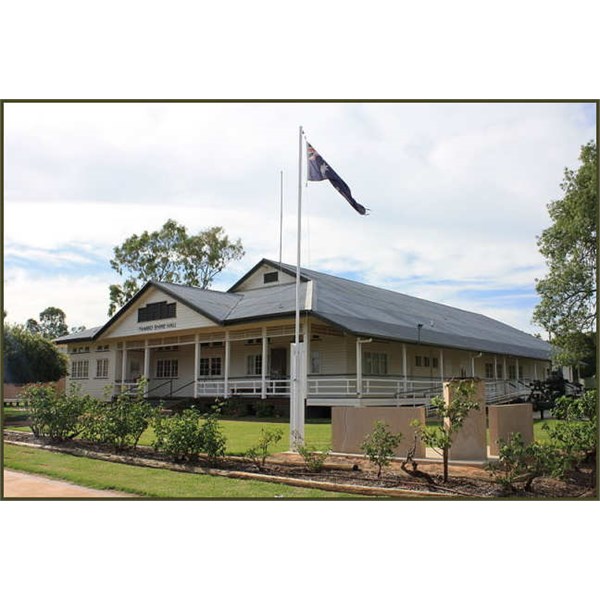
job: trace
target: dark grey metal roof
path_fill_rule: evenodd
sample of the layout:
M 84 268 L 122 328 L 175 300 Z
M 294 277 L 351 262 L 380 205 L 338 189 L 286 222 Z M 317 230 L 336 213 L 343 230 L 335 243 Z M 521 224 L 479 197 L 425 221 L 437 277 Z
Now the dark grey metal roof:
M 251 320 L 268 316 L 281 316 L 295 314 L 295 283 L 293 283 L 248 290 L 240 294 L 243 299 L 236 305 L 228 315 L 225 323 L 229 323 L 240 320 Z M 301 283 L 300 288 L 300 299 L 301 309 L 304 310 L 307 283 Z
M 167 283 L 151 282 L 158 288 L 179 299 L 185 304 L 215 321 L 222 323 L 227 316 L 231 311 L 244 297 L 239 294 L 209 290 L 176 284 Z
M 487 316 L 441 304 L 310 270 L 303 269 L 303 274 L 314 282 L 315 290 L 312 309 L 314 314 L 353 333 L 381 338 L 446 346 L 455 348 L 515 355 L 533 358 L 550 359 L 551 344 Z M 287 269 L 293 270 L 292 266 L 286 265 Z
M 549 360 L 552 347 L 546 342 L 501 322 L 483 315 L 307 269 L 302 269 L 301 297 L 301 309 L 351 334 L 400 341 L 421 343 L 474 351 L 488 352 Z M 253 272 L 263 264 L 279 270 L 279 263 L 264 259 L 226 293 L 173 284 L 149 282 L 140 292 L 153 285 L 178 299 L 194 310 L 222 325 L 293 315 L 295 311 L 295 284 L 285 284 L 242 291 L 236 291 L 241 283 Z M 61 338 L 57 342 L 82 340 L 83 334 L 94 331 L 97 337 L 125 311 L 138 296 L 137 295 L 103 327 Z M 309 284 L 308 281 L 312 281 L 312 306 L 304 307 Z M 295 266 L 283 264 L 280 269 L 295 277 Z
M 92 341 L 97 332 L 102 328 L 100 327 L 94 327 L 60 337 L 52 341 L 58 344 L 67 343 L 78 341 L 84 342 L 85 341 Z
M 546 360 L 550 358 L 551 346 L 546 342 L 494 319 L 475 313 L 308 269 L 301 269 L 301 309 L 306 295 L 306 279 L 313 282 L 311 314 L 345 330 L 350 333 L 378 338 L 443 346 L 461 349 L 513 355 Z M 259 318 L 266 314 L 273 314 L 273 307 L 276 303 L 281 314 L 289 314 L 295 311 L 295 284 L 290 284 L 238 292 L 244 297 L 228 316 L 226 322 L 239 318 Z M 264 259 L 250 271 L 250 274 L 264 263 L 278 270 L 279 263 Z M 293 265 L 282 264 L 281 269 L 294 277 L 296 269 Z M 230 289 L 235 291 L 240 284 L 248 278 L 248 273 Z

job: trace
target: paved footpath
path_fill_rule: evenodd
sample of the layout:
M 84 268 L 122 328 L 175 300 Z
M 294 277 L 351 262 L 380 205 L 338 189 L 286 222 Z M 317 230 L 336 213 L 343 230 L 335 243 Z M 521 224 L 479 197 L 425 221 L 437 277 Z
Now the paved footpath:
M 129 494 L 111 491 L 97 490 L 76 485 L 69 483 L 40 476 L 4 469 L 4 498 L 97 498 L 120 497 L 132 497 Z

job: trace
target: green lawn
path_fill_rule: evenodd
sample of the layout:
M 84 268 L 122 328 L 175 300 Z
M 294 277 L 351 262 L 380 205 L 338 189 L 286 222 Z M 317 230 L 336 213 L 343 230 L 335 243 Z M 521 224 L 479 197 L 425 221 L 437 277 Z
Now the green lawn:
M 257 442 L 262 428 L 269 430 L 279 428 L 283 430 L 283 436 L 280 442 L 272 447 L 272 452 L 281 452 L 289 450 L 289 422 L 284 419 L 254 419 L 250 418 L 234 419 L 221 419 L 220 422 L 227 439 L 227 454 L 234 455 L 241 455 Z M 323 450 L 331 447 L 331 423 L 325 420 L 308 420 L 305 426 L 305 438 L 307 445 L 313 445 L 318 449 Z M 534 438 L 539 441 L 544 441 L 548 440 L 548 433 L 541 428 L 544 423 L 548 423 L 551 427 L 556 421 L 552 419 L 546 419 L 542 421 L 538 420 L 534 421 Z M 140 444 L 150 446 L 155 438 L 154 430 L 150 428 L 145 431 L 140 440 Z M 29 431 L 29 427 L 11 427 L 7 421 L 8 428 Z M 435 423 L 429 422 L 428 427 L 432 427 Z
M 15 421 L 25 419 L 30 415 L 27 409 L 23 407 L 3 407 L 3 418 L 5 423 L 9 423 Z
M 551 430 L 559 420 L 553 419 L 546 419 L 542 420 L 536 419 L 534 422 L 534 440 L 541 442 L 545 442 L 549 440 L 548 432 L 543 429 L 543 424 L 548 424 Z
M 150 498 L 239 498 L 260 498 L 264 499 L 283 498 L 299 499 L 308 498 L 314 499 L 361 498 L 355 495 L 327 492 L 319 490 L 214 476 L 184 473 L 118 464 L 103 461 L 5 444 L 4 449 L 4 466 L 8 468 L 52 477 L 95 489 L 116 490 Z
M 272 452 L 283 452 L 289 450 L 290 446 L 289 435 L 290 430 L 289 421 L 282 419 L 227 419 L 219 420 L 227 440 L 227 454 L 238 455 L 245 453 L 248 449 L 257 443 L 261 433 L 261 429 L 270 430 L 279 429 L 283 430 L 283 437 L 277 444 L 272 446 Z M 331 424 L 324 420 L 310 420 L 305 425 L 305 440 L 307 445 L 312 445 L 319 449 L 324 450 L 331 447 Z M 142 436 L 140 440 L 141 445 L 152 445 L 155 438 L 154 430 L 150 427 Z
M 142 496 L 160 498 L 328 498 L 357 497 L 267 483 L 228 479 L 221 477 L 180 473 L 164 470 L 116 464 L 5 444 L 4 464 L 8 468 L 41 474 L 98 489 L 114 489 Z M 284 433 L 282 440 L 272 448 L 272 453 L 289 450 L 289 422 L 282 419 L 274 420 L 248 419 L 222 419 L 221 424 L 227 438 L 227 454 L 242 454 L 257 442 L 262 428 L 269 429 L 281 428 Z M 326 421 L 314 420 L 306 423 L 305 436 L 307 443 L 323 449 L 331 446 L 331 424 Z M 547 422 L 551 427 L 557 421 L 550 419 L 534 421 L 534 438 L 539 441 L 547 441 L 548 435 L 542 426 Z M 154 438 L 154 430 L 148 429 L 139 443 L 150 446 Z M 29 430 L 28 426 L 13 429 Z

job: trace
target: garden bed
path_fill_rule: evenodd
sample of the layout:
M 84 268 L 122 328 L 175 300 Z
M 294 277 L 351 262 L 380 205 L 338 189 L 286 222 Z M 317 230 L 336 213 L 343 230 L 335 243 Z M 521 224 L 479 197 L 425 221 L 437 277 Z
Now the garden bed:
M 29 432 L 4 431 L 4 438 L 6 442 L 32 446 L 52 451 L 126 464 L 188 472 L 282 483 L 302 487 L 314 487 L 331 491 L 340 491 L 366 495 L 414 498 L 497 498 L 505 495 L 502 487 L 494 482 L 483 468 L 451 464 L 449 482 L 442 482 L 442 464 L 433 462 L 421 462 L 415 474 L 409 466 L 408 472 L 401 468 L 401 461 L 394 461 L 379 479 L 367 459 L 354 456 L 333 455 L 329 457 L 322 472 L 316 473 L 308 471 L 301 458 L 297 454 L 281 453 L 268 458 L 265 466 L 259 469 L 254 463 L 242 457 L 227 456 L 210 465 L 202 455 L 194 462 L 175 463 L 149 447 L 139 447 L 135 450 L 115 454 L 106 446 L 82 440 L 73 440 L 56 445 L 47 439 L 37 439 Z M 525 498 L 595 498 L 595 490 L 590 487 L 591 475 L 589 471 L 583 470 L 572 475 L 566 482 L 544 477 L 536 480 L 531 492 L 518 491 L 518 496 Z

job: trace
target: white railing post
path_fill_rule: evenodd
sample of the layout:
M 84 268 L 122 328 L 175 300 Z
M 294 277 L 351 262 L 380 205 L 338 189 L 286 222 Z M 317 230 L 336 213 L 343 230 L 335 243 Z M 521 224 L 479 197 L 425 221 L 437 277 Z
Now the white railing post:
M 199 336 L 197 333 L 195 336 L 194 351 L 194 398 L 198 398 L 198 387 L 199 371 L 199 367 L 201 351 L 201 347 L 199 341 Z
M 126 342 L 123 342 L 122 359 L 122 366 L 121 383 L 123 388 L 126 382 L 127 364 L 127 355 Z
M 362 394 L 362 349 L 361 345 L 360 338 L 356 338 L 356 392 L 359 398 Z
M 404 393 L 406 394 L 408 389 L 407 366 L 407 359 L 406 344 L 402 343 L 402 355 L 403 367 L 404 389 Z
M 267 331 L 266 327 L 262 327 L 262 353 L 261 376 L 261 399 L 266 399 L 266 384 L 267 362 L 268 344 Z
M 229 331 L 225 331 L 225 355 L 224 359 L 225 363 L 224 368 L 224 391 L 223 396 L 226 400 L 229 396 L 229 379 L 230 357 L 230 344 Z
M 144 361 L 143 374 L 145 382 L 144 387 L 144 397 L 147 397 L 149 392 L 150 368 L 150 356 L 149 341 L 145 339 L 144 346 Z

